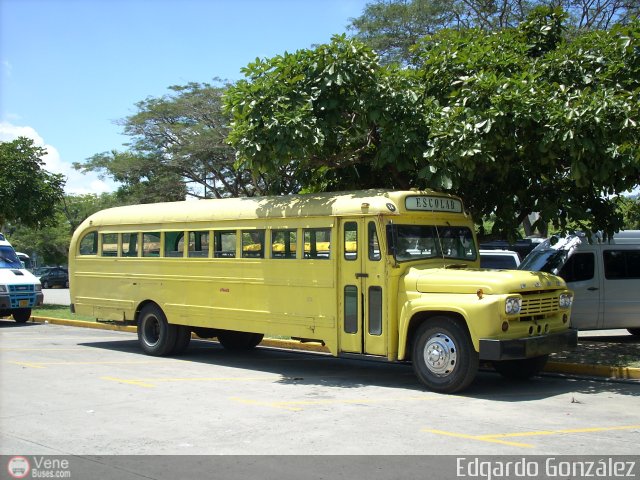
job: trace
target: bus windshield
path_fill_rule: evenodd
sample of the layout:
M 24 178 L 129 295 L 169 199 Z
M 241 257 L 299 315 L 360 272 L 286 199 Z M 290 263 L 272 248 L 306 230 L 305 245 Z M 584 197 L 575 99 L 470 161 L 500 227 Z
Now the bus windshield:
M 466 227 L 436 226 L 430 225 L 398 225 L 394 224 L 387 227 L 388 245 L 395 246 L 390 253 L 395 254 L 396 261 L 403 262 L 436 258 L 443 258 L 470 261 L 477 259 L 476 248 L 471 230 Z
M 22 264 L 16 254 L 12 247 L 8 246 L 0 246 L 0 268 L 22 269 Z

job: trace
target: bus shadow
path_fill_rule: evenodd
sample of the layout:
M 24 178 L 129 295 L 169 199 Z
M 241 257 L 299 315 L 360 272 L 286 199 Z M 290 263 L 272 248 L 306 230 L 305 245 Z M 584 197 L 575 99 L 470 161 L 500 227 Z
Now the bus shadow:
M 0 328 L 21 328 L 35 326 L 40 325 L 35 323 L 30 322 L 22 323 L 15 322 L 13 319 L 5 318 L 0 318 Z
M 329 388 L 354 389 L 371 386 L 412 391 L 438 395 L 420 384 L 414 374 L 411 365 L 406 363 L 387 363 L 382 361 L 337 358 L 327 354 L 296 351 L 259 346 L 251 351 L 228 351 L 216 342 L 193 340 L 187 350 L 179 356 L 165 357 L 180 362 L 192 362 L 200 364 L 262 372 L 280 376 L 276 383 L 288 385 L 317 385 Z M 482 368 L 472 386 L 455 396 L 508 403 L 529 401 L 572 394 L 569 403 L 579 404 L 584 395 L 594 395 L 606 392 L 628 396 L 640 396 L 640 382 L 615 382 L 586 378 L 569 378 L 557 374 L 540 376 L 524 381 L 512 381 L 504 378 L 491 369 Z M 78 345 L 101 349 L 148 357 L 140 350 L 137 340 L 85 342 Z M 190 367 L 184 366 L 185 373 Z

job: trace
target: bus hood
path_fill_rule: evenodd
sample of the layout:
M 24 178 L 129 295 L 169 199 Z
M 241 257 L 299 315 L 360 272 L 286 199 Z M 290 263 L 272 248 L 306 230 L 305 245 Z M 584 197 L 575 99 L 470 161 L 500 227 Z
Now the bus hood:
M 39 280 L 32 274 L 28 271 L 23 269 L 0 268 L 0 284 L 24 285 L 27 284 L 40 284 Z
M 534 272 L 515 270 L 462 269 L 428 268 L 412 267 L 406 274 L 405 279 L 407 290 L 413 290 L 423 293 L 452 293 L 475 294 L 481 288 L 485 294 L 497 294 L 520 293 L 543 290 L 553 290 L 566 288 L 565 282 L 560 278 L 544 272 Z

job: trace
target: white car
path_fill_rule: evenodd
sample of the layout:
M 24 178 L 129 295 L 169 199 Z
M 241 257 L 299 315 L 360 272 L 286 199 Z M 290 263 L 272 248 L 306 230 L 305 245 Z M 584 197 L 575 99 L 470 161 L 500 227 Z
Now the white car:
M 567 286 L 574 291 L 575 295 L 572 310 L 572 326 L 581 330 L 610 329 L 624 328 L 634 335 L 640 335 L 640 230 L 620 231 L 605 242 L 600 235 L 594 235 L 590 243 L 584 234 L 572 235 L 562 238 L 553 237 L 539 245 L 525 258 L 520 268 L 526 270 L 543 271 L 559 275 L 567 282 Z
M 520 264 L 520 258 L 517 252 L 509 250 L 484 250 L 480 249 L 480 256 L 481 268 L 500 269 L 517 269 Z

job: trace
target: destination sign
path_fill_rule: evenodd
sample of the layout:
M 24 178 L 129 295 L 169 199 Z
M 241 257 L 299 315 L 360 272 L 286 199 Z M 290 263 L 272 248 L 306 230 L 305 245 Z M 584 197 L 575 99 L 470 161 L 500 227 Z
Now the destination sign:
M 405 209 L 412 211 L 432 211 L 458 213 L 462 213 L 462 203 L 460 200 L 452 198 L 435 196 L 410 196 L 405 199 Z

